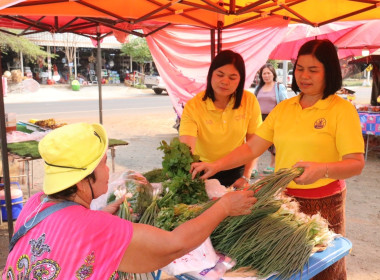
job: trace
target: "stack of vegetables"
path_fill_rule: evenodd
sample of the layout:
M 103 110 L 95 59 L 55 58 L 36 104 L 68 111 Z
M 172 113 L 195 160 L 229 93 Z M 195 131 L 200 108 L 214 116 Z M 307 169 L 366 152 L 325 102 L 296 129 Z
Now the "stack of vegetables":
M 302 169 L 293 168 L 281 170 L 265 177 L 250 186 L 250 189 L 254 191 L 258 202 L 253 206 L 251 214 L 237 217 L 230 217 L 224 220 L 211 235 L 212 244 L 216 250 L 235 259 L 237 264 L 233 269 L 242 268 L 249 270 L 256 270 L 258 276 L 263 277 L 276 273 L 285 279 L 289 278 L 292 274 L 301 271 L 313 252 L 324 249 L 332 241 L 334 234 L 328 228 L 328 224 L 320 215 L 308 216 L 299 211 L 297 202 L 284 195 L 283 191 L 291 181 L 302 173 Z M 216 201 L 209 201 L 203 180 L 198 179 L 192 180 L 189 172 L 191 163 L 198 160 L 185 144 L 179 142 L 178 138 L 174 138 L 169 145 L 162 140 L 160 148 L 164 153 L 161 176 L 166 179 L 163 183 L 163 193 L 159 196 L 154 196 L 149 200 L 150 204 L 141 215 L 139 222 L 150 224 L 170 231 L 182 223 L 197 216 L 211 206 Z M 125 203 L 122 208 L 127 219 L 132 217 L 128 213 L 128 208 Z M 156 169 L 153 173 L 157 176 L 158 172 Z

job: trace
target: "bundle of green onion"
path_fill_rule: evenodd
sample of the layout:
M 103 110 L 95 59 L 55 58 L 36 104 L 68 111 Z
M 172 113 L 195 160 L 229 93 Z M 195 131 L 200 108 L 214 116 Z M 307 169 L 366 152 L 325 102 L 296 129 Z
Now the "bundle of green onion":
M 319 215 L 309 216 L 299 212 L 297 202 L 281 194 L 290 181 L 301 174 L 302 170 L 293 168 L 280 170 L 272 175 L 266 177 L 251 186 L 251 189 L 255 191 L 255 196 L 258 200 L 252 209 L 252 213 L 248 215 L 228 218 L 215 230 L 211 237 L 214 248 L 218 251 L 222 252 L 235 259 L 237 263 L 234 269 L 243 268 L 252 269 L 257 271 L 258 276 L 267 277 L 273 273 L 278 273 L 282 278 L 287 279 L 294 273 L 302 271 L 310 256 L 315 249 L 326 247 L 333 237 L 333 233 L 329 231 L 327 222 Z
M 117 211 L 116 215 L 123 219 L 130 221 L 134 221 L 135 219 L 132 214 L 130 204 L 127 199 L 120 205 L 118 212 Z M 122 272 L 123 271 L 118 271 L 118 275 L 120 280 L 131 280 L 154 279 L 151 273 L 145 273 L 141 274 Z M 153 201 L 149 207 L 147 208 L 138 223 L 153 224 L 155 223 L 151 219 L 157 215 L 154 211 L 159 211 L 154 207 L 156 206 L 155 201 L 157 200 L 153 199 Z

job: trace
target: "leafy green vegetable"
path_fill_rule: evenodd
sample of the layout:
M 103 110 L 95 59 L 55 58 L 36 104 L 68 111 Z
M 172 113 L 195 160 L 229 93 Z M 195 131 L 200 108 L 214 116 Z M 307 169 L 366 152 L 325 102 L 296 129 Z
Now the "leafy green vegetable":
M 145 211 L 151 204 L 153 200 L 153 192 L 152 188 L 150 184 L 139 183 L 135 180 L 128 179 L 125 183 L 127 191 L 127 192 L 132 193 L 132 197 L 128 199 L 129 204 L 130 203 L 134 213 L 141 217 Z
M 170 231 L 185 222 L 198 216 L 203 209 L 203 205 L 194 205 L 178 204 L 172 207 L 162 208 L 158 214 L 156 222 L 156 226 L 163 229 Z
M 184 174 L 189 174 L 191 163 L 199 161 L 199 156 L 194 156 L 192 155 L 189 147 L 185 144 L 180 142 L 178 137 L 174 137 L 171 141 L 169 146 L 165 140 L 161 141 L 161 145 L 157 148 L 164 152 L 164 155 L 162 164 L 163 168 L 163 172 L 171 179 L 177 176 Z
M 160 169 L 157 168 L 142 174 L 150 183 L 158 183 L 166 181 L 168 179 L 163 172 L 163 170 L 162 168 Z
M 189 147 L 185 144 L 180 142 L 177 137 L 171 140 L 170 145 L 163 141 L 158 149 L 164 150 L 164 155 L 162 164 L 163 168 L 163 173 L 170 179 L 163 183 L 164 190 L 168 189 L 168 193 L 164 193 L 164 197 L 159 203 L 160 208 L 181 203 L 190 204 L 195 204 L 207 201 L 208 197 L 205 188 L 204 181 L 198 178 L 192 179 L 190 174 L 191 162 L 199 161 L 199 157 L 192 155 Z

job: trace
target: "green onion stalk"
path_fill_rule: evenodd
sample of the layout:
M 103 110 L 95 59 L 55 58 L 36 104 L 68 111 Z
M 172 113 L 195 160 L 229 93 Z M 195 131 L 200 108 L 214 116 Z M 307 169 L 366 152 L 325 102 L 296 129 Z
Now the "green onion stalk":
M 129 221 L 133 221 L 133 216 L 130 210 L 131 210 L 127 200 L 126 198 L 122 204 L 121 204 L 117 213 L 117 215 L 121 218 Z M 145 274 L 128 273 L 126 272 L 118 271 L 119 279 L 122 280 L 130 280 L 147 279 L 151 279 L 148 277 L 151 277 L 150 274 L 145 273 Z M 141 218 L 140 221 L 141 223 Z
M 237 263 L 234 269 L 245 268 L 256 270 L 259 277 L 267 277 L 276 272 L 282 278 L 287 279 L 293 274 L 301 271 L 315 248 L 319 246 L 322 248 L 327 246 L 332 239 L 332 232 L 328 230 L 328 223 L 319 215 L 309 216 L 299 212 L 298 203 L 282 194 L 288 184 L 295 178 L 302 174 L 303 170 L 296 168 L 282 169 L 275 173 L 264 178 L 250 186 L 250 190 L 254 190 L 257 201 L 252 208 L 252 212 L 248 215 L 228 218 L 218 226 L 211 236 L 212 243 L 215 249 L 235 259 Z

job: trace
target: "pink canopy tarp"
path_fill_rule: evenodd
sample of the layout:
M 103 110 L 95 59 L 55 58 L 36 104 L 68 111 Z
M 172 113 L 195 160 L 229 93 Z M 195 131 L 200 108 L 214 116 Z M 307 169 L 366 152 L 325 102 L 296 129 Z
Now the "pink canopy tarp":
M 182 112 L 182 104 L 184 104 L 196 94 L 205 89 L 208 70 L 211 61 L 210 48 L 210 31 L 205 29 L 187 26 L 169 26 L 147 37 L 147 41 L 159 73 L 165 83 L 174 107 L 180 115 Z M 258 23 L 242 25 L 238 27 L 223 30 L 222 37 L 222 50 L 230 49 L 241 54 L 245 61 L 246 67 L 246 87 L 249 87 L 257 71 L 267 60 L 269 55 L 276 46 L 282 41 L 287 29 L 288 21 L 281 18 L 265 18 Z M 149 30 L 144 30 L 144 32 L 149 32 Z

